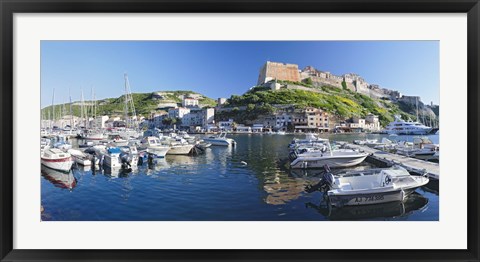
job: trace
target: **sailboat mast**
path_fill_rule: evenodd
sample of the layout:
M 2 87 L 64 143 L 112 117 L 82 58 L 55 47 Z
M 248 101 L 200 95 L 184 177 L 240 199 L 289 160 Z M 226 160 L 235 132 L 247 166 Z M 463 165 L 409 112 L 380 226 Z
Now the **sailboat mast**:
M 70 118 L 70 133 L 72 132 L 73 126 L 73 121 L 72 106 L 71 92 L 69 88 L 69 98 L 70 106 L 69 104 Z
M 124 73 L 124 109 L 124 114 L 126 127 L 128 128 L 130 127 L 128 117 L 128 81 L 128 77 L 126 73 Z
M 418 97 L 416 97 L 416 122 L 419 122 L 418 111 Z
M 54 127 L 55 123 L 54 125 L 55 117 L 55 102 L 54 104 L 55 96 L 55 88 L 53 89 L 52 104 L 52 112 L 53 110 L 52 117 L 52 123 Z

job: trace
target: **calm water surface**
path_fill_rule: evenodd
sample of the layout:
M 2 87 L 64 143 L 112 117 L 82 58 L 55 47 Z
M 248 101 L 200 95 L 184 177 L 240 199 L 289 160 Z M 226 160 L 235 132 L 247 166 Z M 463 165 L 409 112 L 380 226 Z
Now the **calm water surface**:
M 76 166 L 68 175 L 42 167 L 41 186 L 41 200 L 45 211 L 42 215 L 43 221 L 178 221 L 269 221 L 363 220 L 439 220 L 439 205 L 438 188 L 419 188 L 404 204 L 400 203 L 331 209 L 322 202 L 322 192 L 307 193 L 303 190 L 305 185 L 317 182 L 321 176 L 321 170 L 289 171 L 285 166 L 288 153 L 287 145 L 295 137 L 304 138 L 300 135 L 229 135 L 237 141 L 236 148 L 218 147 L 211 147 L 203 154 L 196 156 L 168 156 L 164 159 L 157 159 L 155 165 L 148 167 L 146 163 L 129 174 L 115 173 Z M 355 139 L 380 138 L 384 135 L 326 135 L 332 140 L 352 141 Z M 390 138 L 412 141 L 413 137 L 400 136 Z M 366 162 L 357 168 L 372 168 Z M 430 136 L 433 142 L 438 143 L 438 136 Z

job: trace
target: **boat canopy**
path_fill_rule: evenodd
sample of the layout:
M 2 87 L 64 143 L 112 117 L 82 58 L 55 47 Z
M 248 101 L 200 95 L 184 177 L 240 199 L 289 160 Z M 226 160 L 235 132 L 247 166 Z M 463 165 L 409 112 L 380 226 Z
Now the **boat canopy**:
M 121 152 L 121 150 L 120 149 L 116 147 L 111 147 L 113 148 L 108 148 L 108 153 L 112 154 L 116 154 L 116 153 L 120 154 Z

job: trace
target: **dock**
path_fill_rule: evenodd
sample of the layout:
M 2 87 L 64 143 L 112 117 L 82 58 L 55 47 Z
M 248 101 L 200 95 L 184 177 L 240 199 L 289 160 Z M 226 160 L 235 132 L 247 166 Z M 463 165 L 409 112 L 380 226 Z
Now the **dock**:
M 439 180 L 439 163 L 430 162 L 395 154 L 386 152 L 368 147 L 368 146 L 359 145 L 348 143 L 343 143 L 344 146 L 351 149 L 356 149 L 364 152 L 369 154 L 367 161 L 378 164 L 386 166 L 399 165 L 405 168 L 410 172 L 422 175 L 426 172 L 426 175 L 431 179 Z

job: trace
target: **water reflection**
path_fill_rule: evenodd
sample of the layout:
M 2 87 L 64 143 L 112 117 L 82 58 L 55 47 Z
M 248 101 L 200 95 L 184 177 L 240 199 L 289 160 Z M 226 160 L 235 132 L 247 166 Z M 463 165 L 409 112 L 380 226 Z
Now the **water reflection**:
M 41 173 L 44 178 L 52 183 L 55 187 L 72 190 L 76 185 L 77 181 L 74 176 L 72 170 L 71 170 L 67 173 L 66 173 L 52 169 L 42 165 L 41 168 Z
M 337 207 L 333 207 L 324 202 L 318 205 L 311 203 L 306 203 L 306 207 L 314 209 L 327 218 L 331 220 L 365 220 L 377 218 L 387 218 L 408 216 L 413 212 L 425 208 L 428 203 L 428 199 L 419 194 L 414 192 L 403 202 L 395 202 L 380 204 L 360 206 L 347 206 L 339 208 Z

